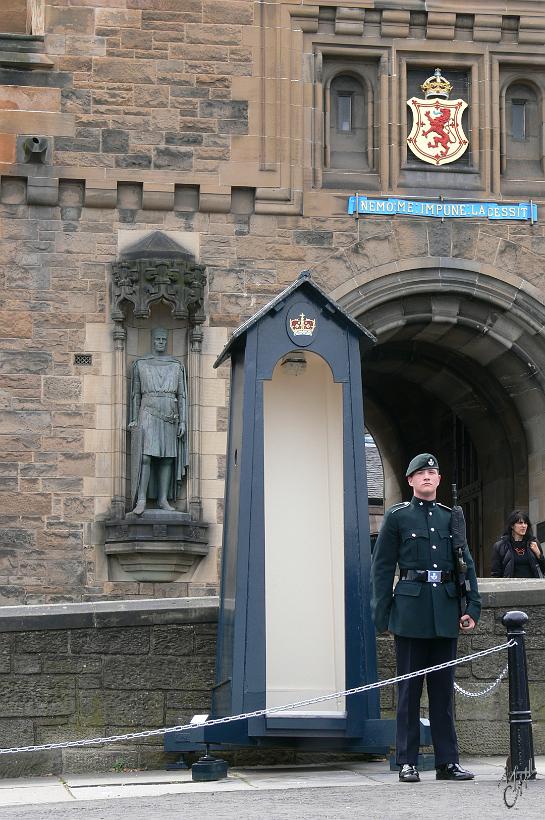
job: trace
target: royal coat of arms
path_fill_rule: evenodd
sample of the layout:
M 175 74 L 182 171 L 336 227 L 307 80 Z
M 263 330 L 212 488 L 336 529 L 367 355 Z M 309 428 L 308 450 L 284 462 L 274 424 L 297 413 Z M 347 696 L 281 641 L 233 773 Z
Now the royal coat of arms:
M 412 152 L 423 161 L 437 166 L 450 163 L 460 158 L 467 149 L 468 141 L 462 127 L 462 115 L 468 104 L 463 99 L 449 100 L 449 96 L 452 89 L 451 83 L 441 75 L 441 70 L 437 68 L 433 76 L 429 77 L 421 86 L 426 99 L 411 98 L 406 102 L 413 114 L 413 124 L 407 142 Z

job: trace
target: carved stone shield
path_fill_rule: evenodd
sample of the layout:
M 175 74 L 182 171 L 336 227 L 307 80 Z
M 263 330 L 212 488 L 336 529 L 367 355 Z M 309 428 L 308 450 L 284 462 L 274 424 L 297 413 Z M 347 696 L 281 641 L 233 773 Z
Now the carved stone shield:
M 465 100 L 425 99 L 412 98 L 406 102 L 413 114 L 413 122 L 411 131 L 407 140 L 408 145 L 412 152 L 424 162 L 438 166 L 453 162 L 461 157 L 468 147 L 468 140 L 462 128 L 462 115 L 467 106 Z

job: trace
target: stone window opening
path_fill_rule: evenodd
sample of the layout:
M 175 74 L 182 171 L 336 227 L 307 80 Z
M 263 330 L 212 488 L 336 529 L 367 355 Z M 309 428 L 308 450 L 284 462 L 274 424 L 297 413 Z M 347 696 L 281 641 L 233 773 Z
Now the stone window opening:
M 353 96 L 352 92 L 343 92 L 339 91 L 337 98 L 337 131 L 344 132 L 352 132 L 353 128 L 352 110 Z
M 372 166 L 373 127 L 371 98 L 372 100 L 372 90 L 363 78 L 354 73 L 340 73 L 335 75 L 325 87 L 325 136 L 324 143 L 325 149 L 324 164 L 325 168 L 368 171 Z
M 511 103 L 511 135 L 514 140 L 523 141 L 527 139 L 527 131 L 526 127 L 527 111 L 526 113 L 527 100 L 521 99 L 513 99 Z
M 545 176 L 545 158 L 542 145 L 543 137 L 544 98 L 543 89 L 535 83 L 524 78 L 515 78 L 505 85 L 500 101 L 501 135 L 501 174 L 508 179 L 528 179 Z

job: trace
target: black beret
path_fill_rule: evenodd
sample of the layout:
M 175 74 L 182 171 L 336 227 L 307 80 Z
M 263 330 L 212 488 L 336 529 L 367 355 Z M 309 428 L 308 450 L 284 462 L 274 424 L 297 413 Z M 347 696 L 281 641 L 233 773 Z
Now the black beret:
M 415 456 L 409 463 L 406 473 L 406 477 L 408 477 L 418 470 L 427 468 L 439 470 L 439 465 L 436 457 L 429 453 L 422 453 Z

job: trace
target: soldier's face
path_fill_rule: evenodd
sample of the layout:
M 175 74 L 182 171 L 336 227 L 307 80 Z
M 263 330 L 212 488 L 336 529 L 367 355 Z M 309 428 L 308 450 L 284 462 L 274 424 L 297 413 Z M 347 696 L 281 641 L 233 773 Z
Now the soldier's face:
M 409 485 L 413 488 L 414 495 L 425 500 L 433 500 L 436 495 L 436 491 L 441 479 L 441 477 L 437 469 L 433 468 L 425 468 L 417 471 L 407 478 Z

